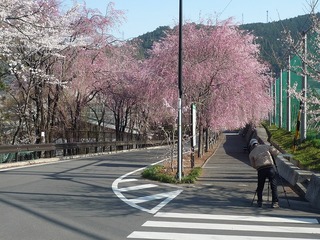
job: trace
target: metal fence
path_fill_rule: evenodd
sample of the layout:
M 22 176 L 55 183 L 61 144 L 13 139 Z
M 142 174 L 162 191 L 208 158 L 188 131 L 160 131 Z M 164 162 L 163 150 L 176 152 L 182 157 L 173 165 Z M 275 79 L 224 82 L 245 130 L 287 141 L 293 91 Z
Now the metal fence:
M 42 158 L 47 158 L 63 156 L 68 156 L 86 154 L 95 153 L 112 152 L 121 150 L 125 150 L 143 148 L 153 146 L 157 146 L 166 144 L 166 142 L 159 140 L 155 141 L 148 140 L 144 141 L 121 141 L 99 142 L 81 142 L 69 143 L 53 144 L 55 143 L 47 144 L 37 144 L 15 145 L 0 145 L 0 163 L 18 162 L 19 161 L 32 160 Z
M 295 85 L 297 91 L 300 92 L 303 90 L 303 77 L 301 73 L 299 73 L 299 69 L 301 65 L 301 60 L 296 56 L 290 60 L 290 70 L 286 70 L 281 72 L 280 77 L 276 79 L 275 83 L 272 87 L 271 93 L 274 100 L 274 109 L 271 118 L 271 123 L 275 124 L 279 128 L 287 129 L 289 131 L 294 131 L 296 128 L 298 120 L 298 115 L 300 107 L 300 101 L 293 96 L 290 96 L 288 92 L 289 87 L 294 87 Z M 307 78 L 308 86 L 307 91 L 310 95 L 311 92 L 320 92 L 320 83 L 309 77 Z M 310 138 L 310 137 L 314 138 L 319 137 L 318 130 L 314 128 L 314 126 L 309 124 L 307 127 L 307 137 Z M 308 110 L 307 112 L 307 121 L 308 119 Z

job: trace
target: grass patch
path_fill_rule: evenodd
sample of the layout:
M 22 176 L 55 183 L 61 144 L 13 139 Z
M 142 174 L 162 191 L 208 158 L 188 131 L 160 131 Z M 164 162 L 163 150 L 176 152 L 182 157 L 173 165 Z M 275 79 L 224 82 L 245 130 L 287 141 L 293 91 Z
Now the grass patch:
M 320 139 L 306 139 L 304 142 L 300 143 L 295 151 L 293 151 L 293 146 L 294 132 L 289 132 L 283 129 L 278 128 L 272 124 L 272 126 L 264 125 L 264 126 L 269 132 L 271 136 L 271 140 L 280 146 L 284 150 L 288 153 L 292 154 L 294 159 L 297 160 L 302 168 L 319 172 L 320 170 Z
M 202 169 L 201 167 L 197 167 L 193 168 L 187 176 L 182 177 L 181 182 L 171 173 L 169 173 L 165 167 L 161 165 L 155 165 L 147 168 L 142 172 L 142 177 L 146 178 L 147 179 L 153 180 L 166 183 L 194 183 L 201 174 L 202 173 Z
M 286 130 L 275 127 L 277 126 L 271 125 L 273 126 L 268 127 L 268 129 L 271 134 L 271 140 L 275 141 L 278 145 L 287 150 L 292 148 L 294 136 L 294 133 L 286 131 Z
M 143 177 L 147 179 L 158 181 L 166 183 L 176 183 L 176 181 L 175 177 L 166 173 L 166 170 L 164 166 L 158 165 L 154 165 L 145 169 L 142 173 L 142 177 Z

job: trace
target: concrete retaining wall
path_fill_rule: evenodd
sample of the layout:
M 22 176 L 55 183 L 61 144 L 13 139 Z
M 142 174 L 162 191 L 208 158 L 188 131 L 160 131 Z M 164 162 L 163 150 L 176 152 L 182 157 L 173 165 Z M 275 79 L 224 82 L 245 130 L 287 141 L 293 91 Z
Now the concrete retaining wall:
M 320 209 L 320 174 L 312 174 L 310 181 L 308 185 L 306 195 L 305 197 L 311 204 L 313 206 L 316 208 Z
M 287 159 L 280 155 L 275 159 L 276 161 L 278 171 L 281 177 L 285 179 L 294 189 L 301 197 L 305 197 L 307 189 L 310 179 L 312 175 L 312 172 L 300 169 L 300 168 L 296 166 L 292 163 L 287 160 Z
M 309 171 L 301 170 L 300 168 L 296 166 L 292 163 L 287 160 L 282 156 L 278 156 L 276 159 L 276 162 L 278 170 L 280 175 L 285 179 L 293 186 L 294 186 L 298 183 L 302 183 L 308 181 L 309 178 L 310 180 L 312 173 Z

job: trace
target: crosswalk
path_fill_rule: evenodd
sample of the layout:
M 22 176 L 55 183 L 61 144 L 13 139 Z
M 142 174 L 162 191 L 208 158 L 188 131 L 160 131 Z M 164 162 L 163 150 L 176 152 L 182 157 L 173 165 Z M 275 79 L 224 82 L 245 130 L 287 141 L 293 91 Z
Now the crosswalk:
M 139 230 L 131 233 L 127 238 L 132 239 L 182 240 L 260 240 L 309 240 L 320 239 L 320 226 L 318 218 L 306 217 L 290 217 L 284 216 L 278 217 L 257 215 L 255 216 L 229 215 L 199 214 L 175 213 L 159 212 L 155 214 L 153 219 L 144 223 Z

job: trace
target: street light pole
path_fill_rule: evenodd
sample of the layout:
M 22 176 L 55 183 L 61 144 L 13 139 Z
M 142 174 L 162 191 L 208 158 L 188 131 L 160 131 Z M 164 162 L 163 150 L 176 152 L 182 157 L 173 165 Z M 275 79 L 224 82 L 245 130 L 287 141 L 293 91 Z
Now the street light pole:
M 302 101 L 303 101 L 301 117 L 301 128 L 300 139 L 302 143 L 306 138 L 307 132 L 307 62 L 306 64 L 307 58 L 307 30 L 305 33 L 304 31 L 302 35 L 303 39 L 303 50 L 304 48 L 303 57 L 304 58 L 302 61 L 303 68 L 302 87 L 302 94 L 303 92 Z
M 182 10 L 182 0 L 179 0 L 179 49 L 178 78 L 179 97 L 178 102 L 178 175 L 179 181 L 181 181 L 183 168 L 182 164 L 182 97 L 183 93 L 182 86 L 182 23 L 183 19 Z
M 274 112 L 273 110 L 274 123 L 276 126 L 277 108 L 277 93 L 276 95 L 277 87 L 277 83 L 275 78 L 273 85 L 273 106 L 274 104 L 273 108 Z
M 290 64 L 291 58 L 289 54 L 288 61 L 288 66 L 287 83 L 287 131 L 291 132 L 291 96 L 289 92 L 289 90 L 291 86 L 291 62 Z
M 282 128 L 283 108 L 283 101 L 282 97 L 283 85 L 282 86 L 283 82 L 282 83 L 283 79 L 283 72 L 282 68 L 280 72 L 279 87 L 279 128 Z

